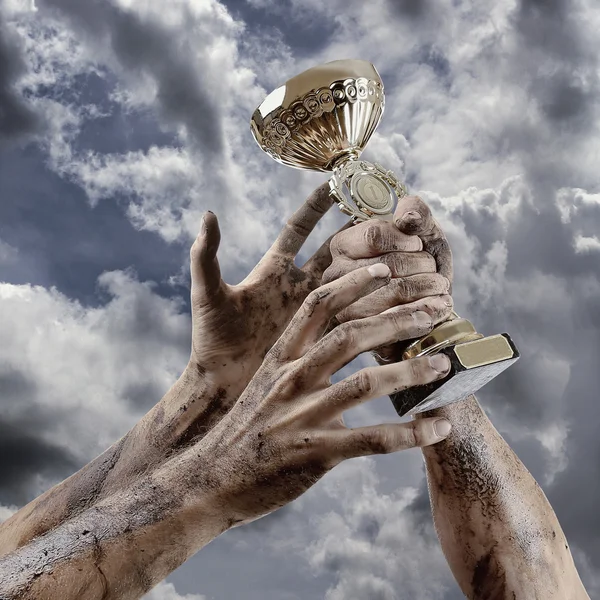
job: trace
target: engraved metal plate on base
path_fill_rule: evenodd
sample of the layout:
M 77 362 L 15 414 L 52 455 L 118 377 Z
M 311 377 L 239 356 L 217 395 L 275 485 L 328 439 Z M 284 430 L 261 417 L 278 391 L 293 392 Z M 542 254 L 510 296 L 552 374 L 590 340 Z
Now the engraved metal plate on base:
M 254 113 L 251 120 L 251 131 L 260 147 L 275 160 L 291 167 L 332 173 L 329 181 L 330 193 L 340 209 L 356 223 L 371 219 L 392 220 L 397 201 L 407 194 L 406 186 L 390 171 L 378 164 L 362 160 L 360 156 L 382 117 L 385 105 L 384 87 L 380 75 L 370 62 L 359 60 L 339 60 L 314 67 L 294 77 L 268 95 Z M 519 353 L 508 334 L 486 337 L 477 332 L 471 323 L 455 314 L 447 321 L 439 325 L 428 335 L 412 343 L 404 353 L 403 359 L 443 352 L 451 358 L 452 370 L 447 378 L 429 386 L 420 386 L 392 396 L 392 400 L 399 414 L 413 414 L 462 400 L 472 394 L 519 358 Z

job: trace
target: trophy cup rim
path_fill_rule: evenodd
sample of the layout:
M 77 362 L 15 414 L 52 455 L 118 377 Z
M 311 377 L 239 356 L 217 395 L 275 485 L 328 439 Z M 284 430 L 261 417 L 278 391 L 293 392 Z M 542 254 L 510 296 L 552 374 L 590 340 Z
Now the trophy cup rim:
M 313 88 L 329 87 L 333 81 L 355 78 L 366 78 L 377 82 L 383 86 L 380 74 L 371 62 L 359 59 L 341 59 L 314 66 L 296 75 L 268 94 L 253 114 L 258 115 L 263 119 L 280 108 L 287 109 L 297 98 L 309 93 Z

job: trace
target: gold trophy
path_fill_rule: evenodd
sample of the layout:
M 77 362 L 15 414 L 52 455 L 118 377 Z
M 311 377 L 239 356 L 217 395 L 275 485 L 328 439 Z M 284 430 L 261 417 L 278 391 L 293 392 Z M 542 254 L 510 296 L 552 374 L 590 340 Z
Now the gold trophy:
M 375 67 L 370 62 L 359 60 L 339 60 L 314 67 L 294 77 L 268 95 L 251 117 L 251 130 L 259 146 L 276 161 L 292 167 L 333 173 L 329 180 L 330 192 L 342 212 L 352 217 L 354 223 L 372 219 L 392 220 L 397 200 L 407 194 L 406 188 L 390 170 L 360 159 L 361 154 L 382 117 L 385 101 L 382 81 Z M 478 333 L 470 322 L 454 313 L 448 320 L 440 324 L 428 335 L 410 344 L 403 354 L 403 359 L 443 352 L 450 358 L 452 365 L 450 373 L 443 381 L 416 387 L 393 396 L 392 401 L 399 415 L 415 414 L 465 399 L 519 359 L 519 352 L 507 333 L 485 337 Z

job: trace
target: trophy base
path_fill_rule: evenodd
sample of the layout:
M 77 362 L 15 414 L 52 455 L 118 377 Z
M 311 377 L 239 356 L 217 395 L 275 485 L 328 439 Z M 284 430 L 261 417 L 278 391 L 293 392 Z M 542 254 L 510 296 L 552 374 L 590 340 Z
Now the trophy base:
M 417 386 L 390 396 L 395 409 L 400 416 L 412 415 L 434 409 L 466 399 L 519 359 L 520 354 L 509 335 L 505 333 L 446 346 L 436 351 L 446 354 L 451 362 L 451 370 L 444 380 L 421 386 Z M 423 351 L 420 355 L 434 353 L 430 351 Z

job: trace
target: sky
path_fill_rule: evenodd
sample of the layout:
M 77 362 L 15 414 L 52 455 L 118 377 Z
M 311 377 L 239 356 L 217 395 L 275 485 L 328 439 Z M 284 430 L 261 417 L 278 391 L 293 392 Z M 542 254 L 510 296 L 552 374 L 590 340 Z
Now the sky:
M 249 131 L 250 116 L 268 93 L 305 68 L 347 57 L 372 61 L 382 76 L 387 100 L 383 118 L 363 157 L 389 167 L 430 204 L 454 248 L 456 309 L 485 334 L 509 332 L 522 352 L 521 360 L 480 392 L 479 398 L 487 413 L 543 488 L 559 518 L 590 596 L 600 598 L 600 449 L 598 395 L 600 379 L 600 11 L 595 0 L 198 0 L 0 0 L 0 520 L 79 468 L 123 435 L 174 383 L 190 358 L 189 249 L 206 209 L 218 214 L 223 234 L 219 258 L 228 284 L 241 281 L 269 246 L 287 217 L 328 176 L 278 165 L 258 148 Z M 457 600 L 462 597 L 444 560 L 432 526 L 420 451 L 348 461 L 339 466 L 297 501 L 267 517 L 218 537 L 149 594 L 146 600 Z M 398 419 L 388 399 L 381 398 L 346 414 L 351 427 Z M 332 210 L 308 241 L 305 256 L 345 220 Z M 371 362 L 364 355 L 351 368 Z

